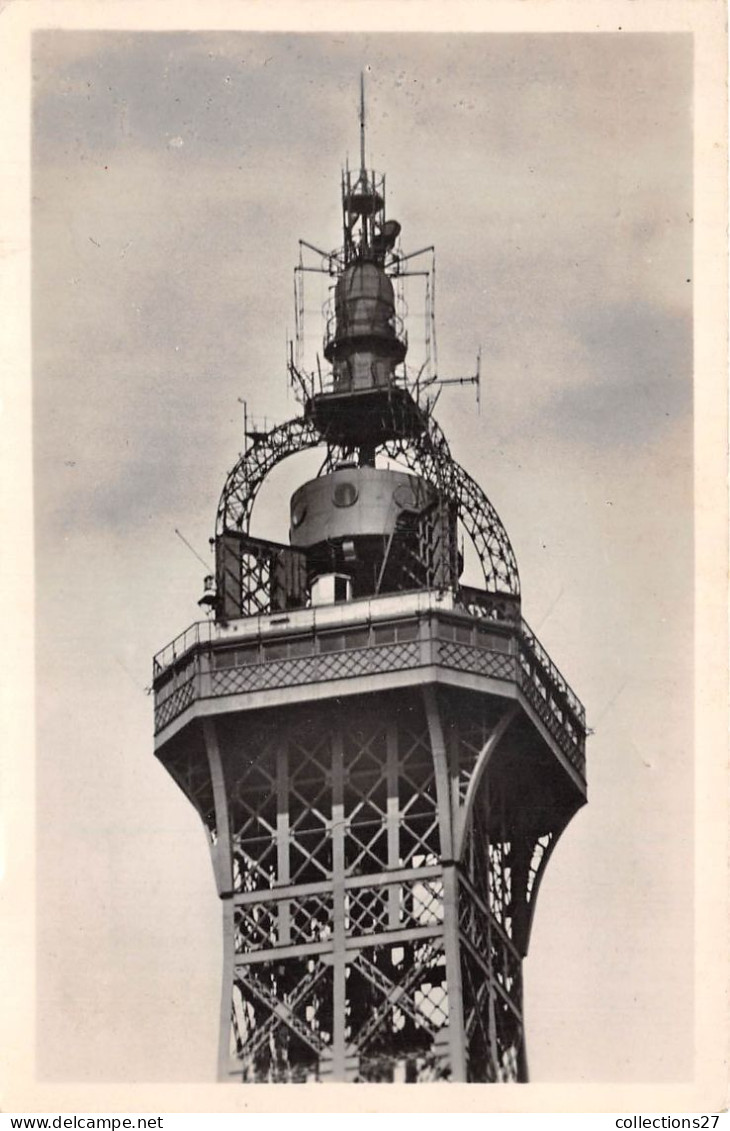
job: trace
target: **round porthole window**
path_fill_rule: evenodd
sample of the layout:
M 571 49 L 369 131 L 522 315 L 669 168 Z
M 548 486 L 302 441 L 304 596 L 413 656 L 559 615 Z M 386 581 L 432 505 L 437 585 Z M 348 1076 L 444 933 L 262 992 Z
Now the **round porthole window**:
M 292 527 L 295 529 L 299 527 L 306 517 L 307 509 L 305 502 L 297 502 L 292 506 L 291 517 Z
M 356 501 L 358 497 L 358 491 L 354 484 L 350 482 L 343 482 L 336 485 L 333 492 L 333 501 L 335 506 L 340 507 L 348 507 L 353 505 Z
M 401 484 L 395 489 L 393 497 L 395 503 L 398 508 L 411 510 L 417 508 L 418 504 L 416 495 L 411 485 L 407 484 Z

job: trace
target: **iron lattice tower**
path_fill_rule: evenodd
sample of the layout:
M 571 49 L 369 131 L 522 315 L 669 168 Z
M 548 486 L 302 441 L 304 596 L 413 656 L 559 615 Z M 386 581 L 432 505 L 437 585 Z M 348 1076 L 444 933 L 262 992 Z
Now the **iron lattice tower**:
M 314 379 L 291 354 L 290 373 L 301 394 L 303 414 L 275 428 L 248 432 L 245 451 L 224 485 L 215 526 L 216 574 L 206 589 L 213 618 L 194 625 L 154 658 L 156 754 L 199 812 L 208 834 L 224 921 L 224 965 L 220 1033 L 220 1079 L 248 1081 L 522 1081 L 527 1079 L 521 974 L 540 880 L 559 835 L 585 799 L 585 718 L 582 706 L 521 616 L 517 567 L 506 532 L 481 488 L 453 459 L 427 393 L 437 376 L 413 378 L 406 366 L 407 342 L 395 295 L 408 258 L 398 250 L 399 224 L 386 218 L 384 178 L 365 169 L 363 144 L 359 174 L 342 175 L 343 245 L 321 261 L 334 283 L 322 352 L 331 369 Z M 249 531 L 253 502 L 267 474 L 286 457 L 313 446 L 326 453 L 320 474 L 292 495 L 289 545 L 257 538 Z M 458 529 L 469 537 L 481 566 L 481 586 L 463 585 Z

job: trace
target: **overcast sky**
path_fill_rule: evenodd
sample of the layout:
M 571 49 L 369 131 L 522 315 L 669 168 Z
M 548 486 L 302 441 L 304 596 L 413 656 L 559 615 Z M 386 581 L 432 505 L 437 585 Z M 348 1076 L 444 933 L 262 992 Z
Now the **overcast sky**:
M 285 337 L 293 326 L 292 273 L 299 236 L 330 249 L 339 243 L 339 175 L 345 156 L 356 158 L 358 73 L 367 68 L 370 161 L 388 174 L 388 214 L 402 222 L 404 250 L 437 244 L 439 363 L 443 375 L 468 373 L 482 345 L 482 414 L 469 390 L 445 390 L 438 411 L 455 457 L 482 484 L 507 527 L 520 566 L 525 614 L 587 707 L 589 804 L 571 823 L 546 871 L 525 971 L 528 1056 L 533 1081 L 677 1081 L 691 1076 L 692 938 L 692 229 L 691 38 L 665 34 L 404 36 L 48 32 L 36 34 L 33 61 L 33 313 L 38 695 L 40 1073 L 57 1080 L 209 1080 L 214 1077 L 221 950 L 220 915 L 202 825 L 152 755 L 151 656 L 195 618 L 205 570 L 176 538 L 175 527 L 205 556 L 222 484 L 242 445 L 242 407 L 273 423 L 297 413 L 285 374 Z M 304 456 L 275 474 L 253 532 L 285 537 L 288 493 L 312 468 Z

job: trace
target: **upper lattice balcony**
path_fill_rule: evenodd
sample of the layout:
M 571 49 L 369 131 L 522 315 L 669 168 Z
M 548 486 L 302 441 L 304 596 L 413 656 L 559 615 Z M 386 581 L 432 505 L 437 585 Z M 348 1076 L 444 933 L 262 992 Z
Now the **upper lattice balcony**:
M 585 709 L 519 613 L 518 603 L 509 597 L 466 588 L 458 596 L 433 590 L 398 594 L 239 619 L 226 625 L 211 621 L 197 622 L 159 653 L 154 659 L 155 730 L 163 742 L 194 714 L 258 708 L 312 697 L 316 684 L 318 696 L 333 696 L 436 681 L 519 700 L 549 744 L 556 746 L 583 784 L 585 777 Z

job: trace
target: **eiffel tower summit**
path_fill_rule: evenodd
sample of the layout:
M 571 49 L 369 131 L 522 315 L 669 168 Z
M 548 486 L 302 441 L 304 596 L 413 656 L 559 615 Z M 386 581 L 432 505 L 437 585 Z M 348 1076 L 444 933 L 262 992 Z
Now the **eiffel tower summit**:
M 585 800 L 585 709 L 521 615 L 519 575 L 507 532 L 482 488 L 454 458 L 433 410 L 443 385 L 478 382 L 478 376 L 442 377 L 436 363 L 433 248 L 403 250 L 400 223 L 387 214 L 385 176 L 366 167 L 364 100 L 361 87 L 359 169 L 341 174 L 342 243 L 330 253 L 302 240 L 295 275 L 296 330 L 288 355 L 289 377 L 302 411 L 275 427 L 245 427 L 245 449 L 224 483 L 215 523 L 215 573 L 205 580 L 206 618 L 185 631 L 154 658 L 155 754 L 200 814 L 207 833 L 223 916 L 223 965 L 218 1079 L 233 1082 L 512 1082 L 528 1080 L 522 975 L 540 882 L 560 835 Z M 282 461 L 311 448 L 322 457 L 318 475 L 298 486 L 289 500 L 289 541 L 281 544 L 259 536 L 250 520 L 261 486 Z M 323 280 L 328 296 L 314 361 L 307 352 L 305 290 Z M 406 318 L 415 307 L 409 287 L 418 287 L 423 309 Z

